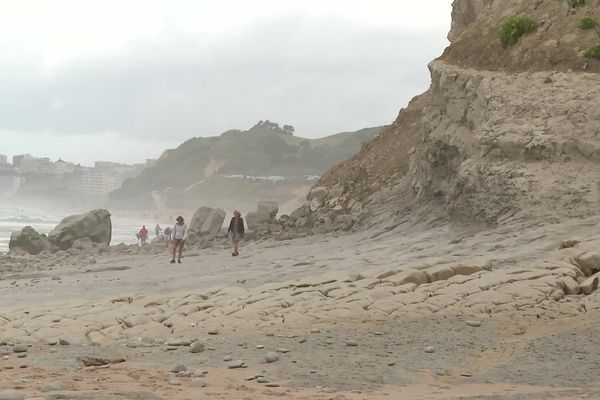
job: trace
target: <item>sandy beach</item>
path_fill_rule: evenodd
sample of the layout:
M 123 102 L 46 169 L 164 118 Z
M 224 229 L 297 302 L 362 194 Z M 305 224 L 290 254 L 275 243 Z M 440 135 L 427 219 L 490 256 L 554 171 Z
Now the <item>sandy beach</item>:
M 225 242 L 209 249 L 188 249 L 181 265 L 171 265 L 166 250 L 154 245 L 146 247 L 120 246 L 99 254 L 64 252 L 42 256 L 5 256 L 1 257 L 0 369 L 0 387 L 27 398 L 128 399 L 185 399 L 198 398 L 249 399 L 278 398 L 307 399 L 593 399 L 600 388 L 591 378 L 600 361 L 600 343 L 594 330 L 600 320 L 600 293 L 567 295 L 566 281 L 584 275 L 568 260 L 600 249 L 597 217 L 536 226 L 530 223 L 460 235 L 444 225 L 428 228 L 404 225 L 390 231 L 368 231 L 347 235 L 316 236 L 288 241 L 268 240 L 244 244 L 240 257 L 232 258 Z M 561 241 L 579 239 L 576 247 L 559 250 Z M 419 273 L 428 277 L 421 283 Z

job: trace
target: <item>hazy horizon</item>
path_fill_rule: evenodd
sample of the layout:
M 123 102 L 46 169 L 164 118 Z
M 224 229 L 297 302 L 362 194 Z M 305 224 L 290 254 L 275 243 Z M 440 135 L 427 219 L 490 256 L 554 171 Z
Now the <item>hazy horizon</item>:
M 443 52 L 450 23 L 451 0 L 437 0 L 424 4 L 408 5 L 389 0 L 357 1 L 349 5 L 340 0 L 278 2 L 274 0 L 208 2 L 180 1 L 177 6 L 165 1 L 91 1 L 82 3 L 71 0 L 48 2 L 32 0 L 20 2 L 0 1 L 0 58 L 5 73 L 0 76 L 0 115 L 1 155 L 27 154 L 89 165 L 98 160 L 137 163 L 157 156 L 193 136 L 216 136 L 229 129 L 247 129 L 262 119 L 295 126 L 297 136 L 313 138 L 390 123 L 411 98 L 425 90 L 430 83 L 426 64 Z

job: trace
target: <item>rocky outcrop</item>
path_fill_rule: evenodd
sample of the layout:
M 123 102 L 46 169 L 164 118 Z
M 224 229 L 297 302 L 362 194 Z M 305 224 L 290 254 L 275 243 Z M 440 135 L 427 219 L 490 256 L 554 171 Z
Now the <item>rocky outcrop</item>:
M 592 72 L 599 62 L 589 59 L 586 70 L 568 71 L 564 65 L 574 68 L 584 61 L 570 50 L 562 54 L 556 68 L 550 66 L 556 50 L 539 54 L 537 46 L 547 41 L 565 40 L 561 33 L 574 35 L 577 46 L 587 46 L 592 33 L 577 29 L 577 19 L 584 13 L 598 13 L 598 1 L 586 2 L 587 6 L 573 10 L 561 2 L 551 2 L 456 0 L 454 4 L 452 44 L 442 57 L 429 65 L 432 83 L 427 92 L 413 99 L 406 109 L 402 110 L 394 123 L 362 147 L 360 153 L 326 172 L 312 189 L 304 206 L 292 214 L 291 226 L 311 228 L 333 225 L 339 231 L 337 221 L 353 220 L 353 229 L 381 224 L 391 227 L 409 219 L 448 221 L 454 225 L 477 224 L 492 226 L 521 218 L 537 218 L 548 221 L 553 218 L 585 216 L 600 212 L 600 109 L 600 75 Z M 510 48 L 502 48 L 498 29 L 507 17 L 525 12 L 540 23 L 540 29 Z M 461 51 L 470 44 L 469 55 L 461 58 Z M 489 65 L 472 58 L 488 56 Z
M 246 216 L 247 223 L 250 225 L 257 225 L 267 223 L 274 221 L 279 210 L 278 203 L 270 201 L 262 201 L 257 203 L 257 210 L 254 212 L 249 212 Z
M 206 207 L 200 207 L 194 214 L 189 226 L 189 230 L 188 243 L 193 244 L 197 243 L 205 239 L 214 239 L 218 234 L 222 228 L 225 217 L 225 211 L 221 209 Z
M 36 255 L 51 248 L 51 245 L 46 235 L 40 234 L 30 226 L 26 226 L 21 232 L 15 232 L 11 234 L 9 245 L 10 252 L 12 252 L 20 250 L 32 255 Z
M 281 232 L 283 228 L 282 224 L 276 217 L 279 211 L 278 203 L 271 201 L 262 201 L 257 203 L 257 207 L 256 211 L 247 213 L 246 217 L 246 221 L 248 228 L 248 233 L 247 238 L 260 237 L 264 237 Z
M 64 250 L 71 248 L 78 239 L 89 239 L 90 243 L 98 244 L 109 245 L 111 240 L 112 231 L 111 214 L 106 210 L 102 209 L 98 209 L 83 214 L 73 215 L 63 219 L 59 225 L 52 230 L 48 236 L 50 242 L 55 249 Z

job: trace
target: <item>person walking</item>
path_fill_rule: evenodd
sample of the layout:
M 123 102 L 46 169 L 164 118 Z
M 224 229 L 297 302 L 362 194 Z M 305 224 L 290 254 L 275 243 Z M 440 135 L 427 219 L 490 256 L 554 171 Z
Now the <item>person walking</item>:
M 166 227 L 163 232 L 163 239 L 168 247 L 170 246 L 171 238 L 171 231 L 172 231 L 171 227 Z
M 145 226 L 144 224 L 143 226 L 139 232 L 138 234 L 140 241 L 141 239 L 141 244 L 142 246 L 145 245 L 148 237 L 148 231 Z
M 155 234 L 156 238 L 159 238 L 161 234 L 162 230 L 159 224 L 158 223 L 155 227 Z
M 239 255 L 238 247 L 240 242 L 244 235 L 245 230 L 243 217 L 242 219 L 241 214 L 238 210 L 235 210 L 228 229 L 228 233 L 231 235 L 233 255 L 234 257 Z
M 172 259 L 170 263 L 175 263 L 176 252 L 178 252 L 178 257 L 177 262 L 181 263 L 182 254 L 185 241 L 188 235 L 188 228 L 184 221 L 183 216 L 178 216 L 176 220 L 177 222 L 174 226 L 171 231 L 172 251 Z

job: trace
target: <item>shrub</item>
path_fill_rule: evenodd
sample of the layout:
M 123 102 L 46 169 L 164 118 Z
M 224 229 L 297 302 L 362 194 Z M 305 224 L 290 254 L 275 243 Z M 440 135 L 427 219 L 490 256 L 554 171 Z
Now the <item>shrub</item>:
M 568 4 L 572 7 L 574 8 L 579 6 L 583 6 L 585 4 L 585 0 L 568 0 Z
M 517 43 L 522 36 L 528 33 L 535 31 L 537 28 L 537 23 L 529 17 L 525 15 L 520 15 L 512 17 L 506 21 L 503 25 L 501 29 L 501 39 L 504 46 L 513 45 Z
M 588 49 L 583 53 L 583 57 L 586 58 L 591 58 L 600 59 L 600 45 L 598 45 Z
M 595 27 L 598 25 L 598 21 L 594 18 L 590 16 L 582 16 L 578 23 L 578 27 L 582 29 L 590 29 Z

